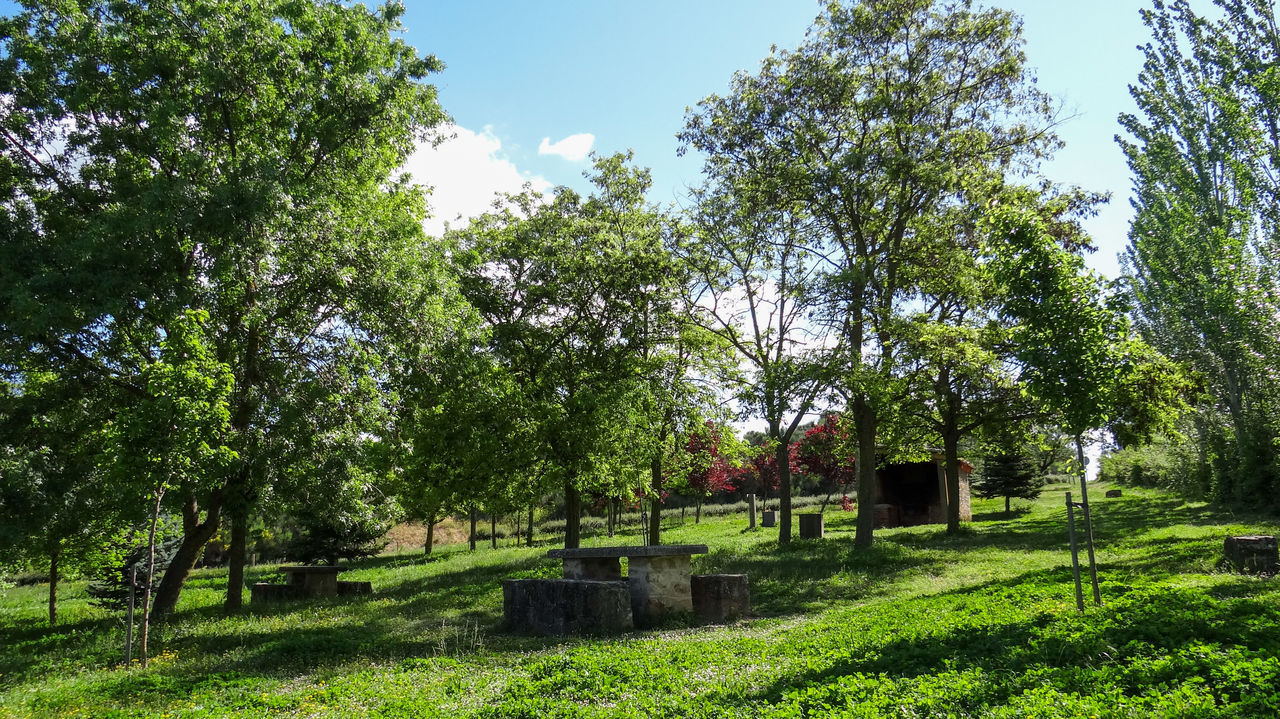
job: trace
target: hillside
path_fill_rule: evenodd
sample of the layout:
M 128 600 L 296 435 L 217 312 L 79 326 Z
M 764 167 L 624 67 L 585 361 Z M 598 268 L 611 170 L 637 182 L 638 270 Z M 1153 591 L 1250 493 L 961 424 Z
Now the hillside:
M 122 621 L 86 604 L 83 584 L 69 583 L 60 610 L 65 623 L 52 632 L 44 625 L 44 586 L 0 588 L 0 716 L 630 717 L 813 716 L 1276 716 L 1280 710 L 1280 581 L 1228 574 L 1220 565 L 1223 537 L 1234 533 L 1280 533 L 1280 522 L 1244 519 L 1156 492 L 1126 489 L 1124 498 L 1094 500 L 1104 606 L 1075 612 L 1060 486 L 1005 519 L 1000 501 L 975 502 L 975 521 L 955 538 L 935 526 L 884 530 L 869 553 L 853 550 L 852 513 L 827 511 L 827 539 L 777 549 L 771 530 L 744 531 L 744 516 L 716 517 L 670 529 L 666 541 L 707 543 L 713 551 L 695 559 L 694 572 L 747 572 L 758 618 L 724 627 L 673 627 L 612 637 L 557 640 L 509 636 L 499 632 L 503 578 L 557 576 L 560 564 L 543 556 L 552 545 L 467 552 L 465 545 L 447 547 L 425 562 L 419 554 L 388 555 L 355 564 L 343 577 L 372 581 L 375 597 L 252 607 L 231 619 L 220 616 L 223 571 L 202 571 L 192 577 L 175 620 L 157 632 L 151 667 L 121 669 Z M 249 581 L 270 580 L 274 567 L 257 567 Z

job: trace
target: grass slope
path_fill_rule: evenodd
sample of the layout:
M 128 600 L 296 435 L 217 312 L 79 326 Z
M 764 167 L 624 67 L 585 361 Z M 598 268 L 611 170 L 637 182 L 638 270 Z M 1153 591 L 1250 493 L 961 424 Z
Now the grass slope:
M 543 557 L 547 547 L 440 551 L 430 562 L 417 555 L 385 556 L 356 564 L 343 578 L 371 580 L 375 597 L 255 607 L 227 619 L 219 608 L 225 571 L 196 572 L 187 588 L 178 615 L 159 631 L 150 668 L 119 668 L 123 623 L 85 603 L 83 588 L 71 583 L 60 607 L 65 623 L 51 632 L 43 622 L 43 586 L 0 590 L 0 716 L 615 717 L 839 717 L 1279 716 L 1280 708 L 1280 580 L 1230 575 L 1220 565 L 1222 538 L 1228 534 L 1280 532 L 1275 520 L 1244 520 L 1155 492 L 1127 489 L 1122 499 L 1094 500 L 1104 606 L 1075 612 L 1060 486 L 1012 518 L 1003 517 L 997 502 L 975 502 L 976 520 L 956 537 L 931 526 L 880 531 L 872 551 L 854 551 L 852 513 L 828 512 L 827 539 L 777 548 L 771 530 L 744 531 L 744 517 L 721 517 L 670 529 L 666 541 L 708 543 L 712 553 L 695 559 L 695 572 L 748 572 L 757 618 L 725 627 L 680 627 L 601 638 L 544 639 L 499 633 L 502 578 L 558 576 L 560 563 Z M 275 568 L 257 568 L 249 581 L 270 580 Z

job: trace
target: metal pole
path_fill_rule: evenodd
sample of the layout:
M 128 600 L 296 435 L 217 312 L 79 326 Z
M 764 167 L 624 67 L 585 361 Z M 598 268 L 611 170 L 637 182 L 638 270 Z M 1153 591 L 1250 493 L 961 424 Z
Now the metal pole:
M 137 569 L 136 564 L 130 567 L 127 612 L 126 639 L 124 662 L 127 666 L 131 661 L 132 657 L 132 639 L 134 624 L 135 602 L 136 574 Z
M 1090 511 L 1087 493 L 1087 479 L 1085 469 L 1085 461 L 1081 436 L 1077 435 L 1076 441 L 1078 458 L 1081 468 L 1080 483 L 1082 506 L 1086 527 L 1086 543 L 1093 594 L 1095 605 L 1102 606 L 1097 571 Z
M 1075 594 L 1078 611 L 1084 611 L 1084 606 L 1078 551 L 1078 547 L 1075 529 L 1074 508 L 1071 492 L 1066 492 L 1066 502 L 1072 567 L 1075 585 Z

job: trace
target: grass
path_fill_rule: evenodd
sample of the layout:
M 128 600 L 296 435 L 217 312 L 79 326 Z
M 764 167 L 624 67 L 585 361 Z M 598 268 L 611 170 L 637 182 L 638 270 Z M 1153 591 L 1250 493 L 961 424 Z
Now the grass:
M 1001 502 L 975 501 L 975 521 L 954 537 L 933 526 L 879 531 L 871 551 L 853 549 L 853 514 L 827 511 L 827 538 L 777 548 L 772 530 L 747 531 L 743 516 L 716 517 L 670 529 L 664 541 L 708 543 L 711 553 L 695 558 L 694 572 L 748 572 L 756 618 L 724 627 L 679 626 L 602 638 L 548 639 L 505 635 L 498 630 L 504 578 L 558 576 L 559 563 L 544 556 L 547 547 L 467 550 L 450 546 L 426 562 L 420 554 L 387 555 L 354 564 L 344 578 L 372 581 L 374 597 L 269 605 L 224 618 L 219 607 L 226 571 L 196 572 L 175 617 L 158 630 L 149 669 L 119 667 L 123 630 L 120 620 L 86 604 L 82 586 L 69 583 L 59 610 L 65 622 L 52 631 L 44 624 L 43 586 L 0 589 L 0 716 L 161 716 L 756 717 L 862 716 L 957 717 L 1145 716 L 1266 717 L 1280 714 L 1280 580 L 1232 575 L 1221 566 L 1222 538 L 1230 534 L 1280 532 L 1275 520 L 1233 516 L 1154 491 L 1127 489 L 1121 499 L 1096 499 L 1094 509 L 1104 606 L 1075 611 L 1059 486 L 1005 518 Z M 274 567 L 258 567 L 249 581 L 272 577 Z

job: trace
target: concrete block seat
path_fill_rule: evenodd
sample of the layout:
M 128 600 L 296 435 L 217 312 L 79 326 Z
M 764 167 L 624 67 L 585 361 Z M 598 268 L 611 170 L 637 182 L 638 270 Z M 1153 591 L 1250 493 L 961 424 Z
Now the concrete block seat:
M 1258 535 L 1227 537 L 1224 542 L 1224 551 L 1227 560 L 1238 572 L 1273 575 L 1280 571 L 1280 552 L 1276 536 Z
M 705 623 L 724 623 L 748 615 L 750 611 L 750 597 L 747 574 L 713 574 L 709 575 L 691 575 L 691 587 L 694 612 L 698 619 Z
M 554 636 L 571 634 L 611 632 L 629 630 L 633 625 L 630 599 L 626 582 L 570 579 L 517 579 L 503 581 L 504 609 L 504 625 L 511 632 Z

